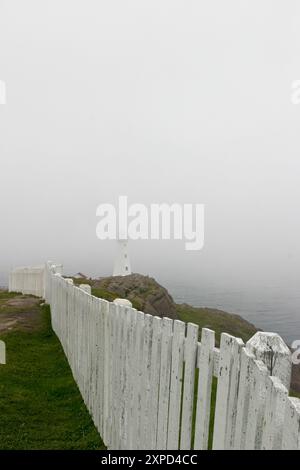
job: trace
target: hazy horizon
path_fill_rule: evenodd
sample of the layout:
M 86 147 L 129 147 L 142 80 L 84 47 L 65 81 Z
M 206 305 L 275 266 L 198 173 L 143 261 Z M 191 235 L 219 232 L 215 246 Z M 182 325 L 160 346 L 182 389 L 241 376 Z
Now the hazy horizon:
M 300 106 L 291 104 L 291 82 L 300 78 L 300 6 L 296 0 L 204 1 L 75 1 L 0 0 L 0 79 L 6 81 L 7 105 L 0 105 L 0 192 L 1 219 L 0 282 L 14 266 L 40 264 L 49 259 L 63 263 L 67 274 L 82 272 L 92 276 L 110 275 L 113 268 L 114 242 L 97 240 L 96 235 L 96 207 L 103 202 L 116 203 L 118 195 L 127 195 L 131 203 L 205 203 L 205 243 L 203 251 L 184 251 L 184 241 L 130 241 L 129 247 L 133 271 L 151 275 L 159 279 L 198 285 L 244 286 L 256 284 L 298 285 L 300 272 L 300 233 L 299 210 L 300 189 L 299 132 Z

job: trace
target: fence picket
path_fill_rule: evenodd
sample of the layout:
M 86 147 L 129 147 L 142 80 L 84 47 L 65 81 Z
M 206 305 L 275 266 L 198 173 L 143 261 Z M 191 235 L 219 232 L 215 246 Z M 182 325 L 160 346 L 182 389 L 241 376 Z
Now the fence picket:
M 235 427 L 236 423 L 237 405 L 238 393 L 240 377 L 240 368 L 241 350 L 244 345 L 243 341 L 239 338 L 235 338 L 235 340 L 232 345 L 232 355 L 231 372 L 231 376 L 229 394 L 228 412 L 226 430 L 225 449 L 233 449 L 234 447 Z
M 267 381 L 267 388 L 266 409 L 262 433 L 262 444 L 261 448 L 264 450 L 280 450 L 282 445 L 282 437 L 284 420 L 285 408 L 288 394 L 287 390 L 277 377 L 270 376 Z
M 123 314 L 120 318 L 121 320 L 121 344 L 119 360 L 120 360 L 120 411 L 119 430 L 120 448 L 123 448 L 125 435 L 126 432 L 125 428 L 126 420 L 126 399 L 125 395 L 126 383 L 127 378 L 126 375 L 127 371 L 126 370 L 126 346 L 128 325 L 127 320 L 127 316 Z
M 112 383 L 112 414 L 111 425 L 112 429 L 111 433 L 112 435 L 111 440 L 110 449 L 117 450 L 118 446 L 118 404 L 120 400 L 119 382 L 118 369 L 120 344 L 119 337 L 119 310 L 115 304 L 114 310 L 109 313 L 114 315 L 113 324 L 113 328 L 114 330 L 113 335 L 114 341 L 112 363 L 112 373 L 111 377 Z
M 185 324 L 178 320 L 174 320 L 174 328 L 172 344 L 172 352 L 170 392 L 169 405 L 169 417 L 168 428 L 167 449 L 178 449 L 179 443 L 180 417 L 181 407 L 182 385 L 183 377 L 182 379 L 183 369 L 184 350 L 185 330 Z
M 196 361 L 197 357 L 198 325 L 188 323 L 187 328 L 187 333 L 185 341 L 184 360 L 185 363 L 184 372 L 183 399 L 182 408 L 181 433 L 180 444 L 180 450 L 187 450 L 191 449 L 192 427 L 194 396 L 195 377 Z
M 234 396 L 236 396 L 237 381 L 236 370 L 232 366 L 237 363 L 236 356 L 237 351 L 241 348 L 242 344 L 238 342 L 238 339 L 225 333 L 222 333 L 221 338 L 218 381 L 215 416 L 213 443 L 213 449 L 226 449 L 229 444 L 231 445 L 230 440 L 232 437 L 232 431 L 231 426 L 234 415 Z
M 141 430 L 142 398 L 142 392 L 143 354 L 144 332 L 144 313 L 138 311 L 137 314 L 135 352 L 134 370 L 135 376 L 134 401 L 136 405 L 133 411 L 133 424 L 134 422 L 132 433 L 132 444 L 136 449 L 140 449 Z
M 288 397 L 286 404 L 284 423 L 283 431 L 283 435 L 282 450 L 300 450 L 300 398 Z
M 116 343 L 114 359 L 114 389 L 113 393 L 114 407 L 113 423 L 114 435 L 114 439 L 112 443 L 112 449 L 117 450 L 122 448 L 121 443 L 121 409 L 122 399 L 121 380 L 123 345 L 123 326 L 122 313 L 118 305 L 116 305 L 115 312 L 115 317 L 116 329 L 115 333 Z
M 266 395 L 268 372 L 266 365 L 261 360 L 254 360 L 253 371 L 250 388 L 249 401 L 248 418 L 245 439 L 245 450 L 260 449 L 261 445 L 263 422 L 266 404 Z
M 104 360 L 104 385 L 103 389 L 104 393 L 103 414 L 103 437 L 104 441 L 108 446 L 109 440 L 108 430 L 109 408 L 108 394 L 109 384 L 108 386 L 109 378 L 109 364 L 107 360 Z M 109 324 L 108 320 L 109 314 L 109 303 L 105 301 L 103 303 L 103 323 L 104 333 L 103 337 L 104 341 L 104 359 L 108 358 L 109 350 L 109 337 L 110 339 L 109 330 Z
M 135 364 L 135 346 L 136 342 L 137 320 L 137 311 L 132 308 L 128 309 L 130 317 L 130 324 L 129 330 L 130 332 L 128 349 L 129 347 L 129 358 L 130 364 L 129 377 L 130 381 L 129 388 L 129 402 L 128 421 L 127 446 L 126 448 L 130 449 L 134 449 L 133 433 L 134 421 L 134 412 L 136 405 L 134 394 L 136 385 L 136 371 L 134 366 Z
M 208 446 L 208 441 L 210 418 L 212 384 L 214 360 L 215 332 L 203 327 L 201 335 L 201 344 L 198 343 L 197 360 L 197 364 L 199 369 L 197 401 L 195 430 L 194 449 L 199 450 L 206 450 Z
M 102 362 L 102 354 L 103 354 L 101 346 L 103 344 L 101 338 L 101 317 L 100 304 L 99 299 L 94 297 L 95 316 L 96 318 L 95 326 L 96 344 L 96 387 L 95 420 L 95 424 L 101 435 L 102 409 L 102 389 L 101 385 L 102 381 L 102 372 L 101 368 Z M 79 343 L 80 341 L 80 329 L 78 335 Z M 78 351 L 80 352 L 80 347 L 78 347 Z M 80 314 L 80 308 L 79 310 L 79 316 Z
M 254 363 L 255 359 L 254 355 L 249 352 L 246 348 L 242 348 L 241 353 L 241 359 L 240 382 L 238 394 L 237 405 L 237 412 L 235 430 L 235 437 L 234 448 L 237 450 L 243 450 L 245 447 L 246 431 L 248 418 L 250 394 L 251 382 L 253 375 Z
M 160 366 L 161 344 L 162 324 L 162 320 L 158 317 L 153 317 L 153 335 L 152 340 L 151 363 L 151 400 L 150 417 L 149 430 L 148 428 L 149 436 L 149 449 L 156 449 L 157 436 L 158 416 L 159 388 Z
M 173 321 L 171 319 L 164 317 L 162 324 L 162 334 L 160 368 L 159 402 L 158 409 L 158 420 L 157 439 L 156 448 L 160 450 L 165 450 L 167 446 L 168 420 L 169 397 L 170 387 L 171 358 L 172 336 Z
M 143 355 L 143 369 L 142 392 L 142 409 L 143 411 L 141 419 L 141 448 L 146 450 L 149 446 L 149 424 L 150 418 L 151 396 L 151 364 L 152 342 L 152 325 L 153 315 L 146 314 L 144 318 L 144 332 Z
M 124 380 L 123 389 L 124 407 L 123 430 L 122 445 L 122 449 L 127 448 L 129 436 L 128 431 L 128 426 L 130 414 L 130 387 L 131 375 L 130 352 L 130 348 L 129 346 L 131 338 L 131 308 L 125 307 L 125 327 L 124 357 Z
M 231 354 L 231 345 L 234 340 L 234 338 L 227 334 L 223 333 L 221 336 L 219 365 L 219 371 L 217 391 L 216 402 L 215 415 L 213 443 L 213 449 L 219 449 L 221 450 L 225 448 L 225 439 L 227 415 L 227 404 L 229 391 Z

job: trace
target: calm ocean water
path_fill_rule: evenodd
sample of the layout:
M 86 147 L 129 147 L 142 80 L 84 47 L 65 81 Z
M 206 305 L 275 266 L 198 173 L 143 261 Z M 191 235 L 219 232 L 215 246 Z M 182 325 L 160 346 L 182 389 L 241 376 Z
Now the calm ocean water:
M 262 330 L 276 332 L 290 345 L 295 340 L 300 339 L 300 286 L 287 286 L 285 287 L 273 285 L 266 286 L 259 286 L 235 289 L 226 288 L 222 289 L 211 286 L 207 287 L 193 287 L 193 286 L 164 282 L 165 287 L 166 286 L 176 302 L 180 303 L 185 302 L 194 306 L 215 308 L 229 312 L 238 314 Z

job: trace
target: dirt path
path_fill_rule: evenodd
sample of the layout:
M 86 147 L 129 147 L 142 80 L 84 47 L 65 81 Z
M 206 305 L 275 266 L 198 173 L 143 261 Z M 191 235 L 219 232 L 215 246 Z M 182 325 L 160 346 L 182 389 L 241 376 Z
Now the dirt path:
M 30 296 L 27 296 L 19 294 L 11 294 L 6 291 L 0 291 L 0 333 L 16 330 L 32 330 L 38 325 L 39 321 L 40 307 L 41 299 Z

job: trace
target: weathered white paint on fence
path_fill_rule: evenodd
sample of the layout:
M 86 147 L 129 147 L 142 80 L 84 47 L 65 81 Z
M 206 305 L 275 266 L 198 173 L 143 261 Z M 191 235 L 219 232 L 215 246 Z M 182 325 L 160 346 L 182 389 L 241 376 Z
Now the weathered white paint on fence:
M 135 351 L 135 355 L 133 364 L 134 372 L 133 381 L 134 379 L 134 399 L 135 407 L 133 411 L 133 418 L 132 441 L 132 445 L 139 449 L 140 449 L 141 426 L 142 404 L 142 385 L 143 363 L 143 347 L 144 325 L 144 313 L 138 311 L 137 318 L 136 328 Z
M 129 348 L 129 373 L 131 380 L 130 379 L 129 396 L 129 405 L 128 428 L 128 439 L 126 448 L 130 449 L 134 449 L 133 431 L 134 423 L 134 412 L 136 404 L 134 396 L 135 392 L 135 384 L 136 370 L 132 368 L 135 366 L 135 354 L 136 342 L 137 320 L 137 316 L 140 314 L 133 308 L 129 309 L 130 319 L 130 325 Z M 115 379 L 118 380 L 118 377 Z
M 44 286 L 45 266 L 39 266 L 35 267 L 23 267 L 17 268 L 12 271 L 9 276 L 9 292 L 20 292 L 23 294 L 29 294 L 34 295 L 38 297 L 44 297 Z
M 177 450 L 179 445 L 180 419 L 182 388 L 182 381 L 184 353 L 185 324 L 179 320 L 175 320 L 174 325 L 172 348 L 172 353 L 171 378 L 170 387 L 169 410 L 168 433 L 167 448 L 171 450 Z
M 160 450 L 165 450 L 167 447 L 168 419 L 170 379 L 171 371 L 171 358 L 172 336 L 172 329 L 173 323 L 171 319 L 167 318 L 163 318 L 162 329 L 161 359 L 160 380 L 159 396 L 158 419 L 157 439 L 156 448 Z
M 152 326 L 153 316 L 146 313 L 145 318 L 144 334 L 143 353 L 143 376 L 142 409 L 143 411 L 141 419 L 141 432 L 142 448 L 147 450 L 148 444 L 149 434 L 149 430 L 151 407 L 151 364 L 152 342 Z
M 239 386 L 240 372 L 241 350 L 244 345 L 243 341 L 239 338 L 235 338 L 235 340 L 232 345 L 232 355 L 231 374 L 230 372 L 231 377 L 229 395 L 228 413 L 227 420 L 226 432 L 225 449 L 233 449 L 234 447 L 235 428 L 236 424 L 237 407 L 237 403 Z
M 201 343 L 198 343 L 198 357 L 197 364 L 199 369 L 198 386 L 198 392 L 196 416 L 195 436 L 194 445 L 194 449 L 201 450 L 206 450 L 208 447 L 208 441 L 211 405 L 212 382 L 213 376 L 214 353 L 215 339 L 215 332 L 211 330 L 202 328 Z
M 115 298 L 117 299 L 114 299 L 113 303 L 119 305 L 123 306 L 132 307 L 132 303 L 127 299 Z
M 242 344 L 239 339 L 225 333 L 221 335 L 220 355 L 217 394 L 216 400 L 215 421 L 215 428 L 213 442 L 213 449 L 227 449 L 232 447 L 232 430 L 235 414 L 236 401 L 236 396 L 238 384 L 239 354 Z
M 79 288 L 80 286 L 80 290 L 81 289 L 88 293 L 89 294 L 91 294 L 91 286 L 88 284 L 80 284 Z
M 262 449 L 267 450 L 280 450 L 282 446 L 282 439 L 285 408 L 288 392 L 285 387 L 277 377 L 268 377 L 267 380 L 266 409 L 263 425 L 262 438 Z
M 283 432 L 283 436 L 282 449 L 285 450 L 293 449 L 294 450 L 300 450 L 300 399 L 292 397 L 288 397 L 285 412 Z
M 187 334 L 185 342 L 184 357 L 185 364 L 184 373 L 183 398 L 182 409 L 181 434 L 180 445 L 180 449 L 185 450 L 191 449 L 192 426 L 194 395 L 195 376 L 197 352 L 198 326 L 188 322 L 187 329 Z
M 6 345 L 4 341 L 0 340 L 0 364 L 5 365 L 6 363 Z
M 24 268 L 14 271 L 11 276 L 10 290 L 25 291 L 44 297 L 51 307 L 52 326 L 59 338 L 85 403 L 108 449 L 178 449 L 206 449 L 208 445 L 213 377 L 217 377 L 217 389 L 213 436 L 213 449 L 300 449 L 300 400 L 287 397 L 291 370 L 291 354 L 278 335 L 259 332 L 244 346 L 242 340 L 222 333 L 220 350 L 215 347 L 214 331 L 203 329 L 199 343 L 197 325 L 153 317 L 133 309 L 129 303 L 123 301 L 111 303 L 90 295 L 90 287 L 76 287 L 71 280 L 61 277 L 61 267 L 48 262 L 44 268 Z M 198 386 L 195 390 L 196 375 L 198 375 Z
M 153 335 L 152 340 L 151 363 L 151 394 L 150 417 L 150 421 L 148 430 L 149 438 L 149 442 L 147 447 L 150 449 L 156 449 L 157 436 L 158 420 L 159 387 L 160 369 L 161 365 L 160 361 L 161 351 L 162 320 L 158 317 L 153 317 Z
M 247 343 L 247 349 L 255 355 L 256 359 L 262 360 L 267 367 L 270 375 L 278 377 L 288 389 L 290 385 L 292 364 L 290 351 L 280 336 L 276 333 L 262 332 L 258 331 Z
M 266 381 L 268 376 L 268 372 L 267 368 L 262 361 L 254 360 L 250 369 L 252 373 L 250 388 L 249 406 L 248 413 L 247 426 L 245 438 L 245 450 L 258 449 L 261 447 L 261 439 L 263 422 L 263 418 L 265 413 L 266 399 Z
M 237 412 L 235 428 L 235 433 L 234 448 L 242 450 L 245 449 L 245 444 L 247 425 L 249 417 L 249 407 L 250 393 L 251 383 L 253 376 L 254 361 L 255 359 L 254 355 L 249 352 L 246 348 L 242 348 L 241 352 L 241 356 L 240 379 L 237 403 Z

